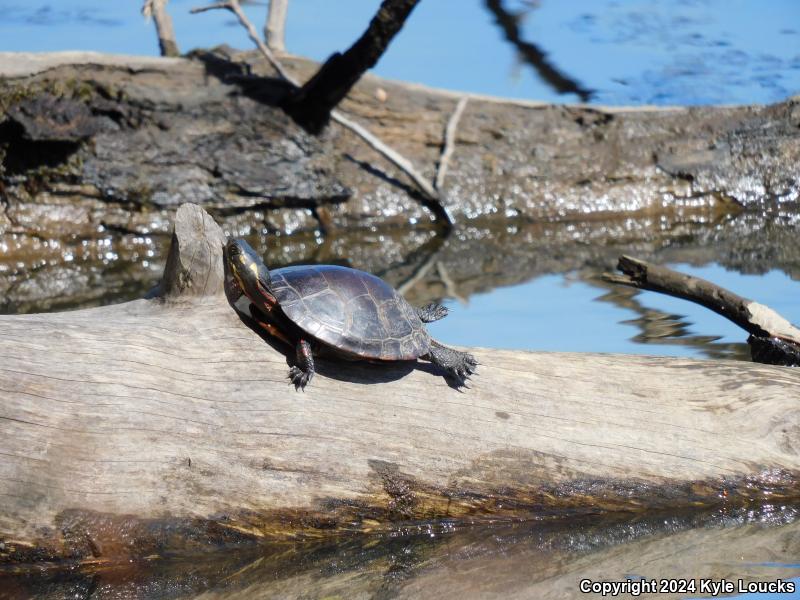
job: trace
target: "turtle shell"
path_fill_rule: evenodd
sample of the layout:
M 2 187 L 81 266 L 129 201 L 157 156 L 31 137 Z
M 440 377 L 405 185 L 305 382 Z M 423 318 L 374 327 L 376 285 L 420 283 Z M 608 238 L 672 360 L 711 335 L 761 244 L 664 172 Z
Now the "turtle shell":
M 427 353 L 430 348 L 430 338 L 415 309 L 393 288 L 381 279 L 363 271 L 332 265 L 312 265 L 280 268 L 270 271 L 271 282 L 270 287 L 285 315 L 301 329 L 325 344 L 361 358 L 384 360 L 413 360 Z

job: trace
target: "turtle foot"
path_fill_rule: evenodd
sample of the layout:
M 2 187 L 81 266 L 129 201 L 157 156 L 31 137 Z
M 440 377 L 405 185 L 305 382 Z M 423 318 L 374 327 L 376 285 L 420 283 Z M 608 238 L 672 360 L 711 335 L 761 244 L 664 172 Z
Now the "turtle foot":
M 478 363 L 474 356 L 468 353 L 459 351 L 442 345 L 435 341 L 432 341 L 430 352 L 425 358 L 446 370 L 448 376 L 455 381 L 457 387 L 466 387 L 467 380 L 475 373 Z
M 291 367 L 289 373 L 289 378 L 294 385 L 296 390 L 304 390 L 306 386 L 311 380 L 315 372 L 315 368 L 311 345 L 305 340 L 301 339 L 297 342 L 296 349 L 296 365 Z
M 445 306 L 434 302 L 435 303 L 430 303 L 422 307 L 416 309 L 420 320 L 426 323 L 433 322 L 441 319 L 448 315 L 449 311 Z
M 304 390 L 306 386 L 311 380 L 313 377 L 314 371 L 304 371 L 296 366 L 291 366 L 288 376 L 296 390 Z

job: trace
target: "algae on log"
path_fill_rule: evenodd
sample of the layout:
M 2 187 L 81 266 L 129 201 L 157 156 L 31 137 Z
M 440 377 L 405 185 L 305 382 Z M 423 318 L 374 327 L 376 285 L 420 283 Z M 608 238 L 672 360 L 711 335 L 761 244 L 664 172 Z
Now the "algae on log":
M 113 561 L 290 537 L 318 537 L 344 531 L 380 531 L 419 522 L 469 523 L 777 502 L 800 500 L 800 372 L 783 367 L 651 357 L 472 350 L 481 363 L 471 390 L 456 391 L 428 363 L 377 365 L 319 360 L 318 375 L 303 395 L 287 384 L 287 359 L 246 326 L 227 303 L 221 286 L 200 297 L 192 293 L 65 313 L 0 317 L 2 412 L 0 416 L 0 561 L 10 563 L 43 560 Z M 197 206 L 186 205 L 177 211 L 175 255 L 187 248 L 206 248 L 192 260 L 173 256 L 183 281 L 221 281 L 222 265 L 221 233 Z

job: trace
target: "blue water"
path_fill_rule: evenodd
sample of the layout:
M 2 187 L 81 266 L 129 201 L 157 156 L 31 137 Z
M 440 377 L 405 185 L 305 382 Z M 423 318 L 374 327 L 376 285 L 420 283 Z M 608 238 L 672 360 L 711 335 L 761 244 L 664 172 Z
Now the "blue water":
M 522 39 L 537 44 L 555 66 L 595 92 L 596 102 L 619 104 L 682 104 L 775 102 L 800 91 L 800 3 L 796 0 L 570 0 L 541 0 L 535 10 L 528 1 L 504 1 L 507 10 L 521 14 L 519 25 Z M 374 71 L 382 76 L 464 91 L 551 101 L 576 101 L 575 94 L 558 95 L 538 78 L 532 68 L 520 62 L 515 48 L 503 41 L 503 35 L 481 0 L 422 0 Z M 158 50 L 153 27 L 138 14 L 142 2 L 97 0 L 0 0 L 0 50 L 37 51 L 76 49 L 133 54 L 156 54 Z M 377 0 L 348 0 L 344 4 L 327 0 L 291 0 L 287 24 L 287 50 L 319 60 L 349 46 L 365 28 L 377 5 Z M 203 4 L 200 0 L 172 0 L 168 7 L 174 19 L 177 39 L 183 51 L 225 43 L 242 49 L 252 47 L 231 14 L 220 10 L 191 16 L 188 9 Z M 260 31 L 265 19 L 266 6 L 252 3 L 244 8 Z
M 570 276 L 548 275 L 518 286 L 496 289 L 488 293 L 473 295 L 464 305 L 454 301 L 446 303 L 450 310 L 449 317 L 428 326 L 436 337 L 451 344 L 531 350 L 619 353 L 706 357 L 705 349 L 678 343 L 660 344 L 651 339 L 646 345 L 630 339 L 641 331 L 634 324 L 626 323 L 637 316 L 627 309 L 601 299 L 608 291 Z M 682 272 L 709 280 L 738 294 L 769 306 L 794 323 L 800 322 L 800 286 L 783 272 L 772 271 L 762 276 L 745 275 L 714 265 L 699 267 L 680 264 L 670 266 Z M 681 317 L 680 321 L 689 327 L 684 336 L 699 335 L 718 337 L 715 343 L 744 343 L 748 334 L 728 320 L 694 303 L 652 292 L 639 292 L 637 299 L 645 308 Z

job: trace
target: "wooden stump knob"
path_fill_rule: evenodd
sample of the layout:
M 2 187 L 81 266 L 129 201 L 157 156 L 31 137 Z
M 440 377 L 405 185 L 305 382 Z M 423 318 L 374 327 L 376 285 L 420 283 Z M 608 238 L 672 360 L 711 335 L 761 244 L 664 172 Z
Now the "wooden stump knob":
M 223 260 L 223 249 L 226 242 L 226 238 L 220 227 L 208 213 L 198 205 L 187 203 L 180 206 L 176 212 L 172 240 L 162 280 L 159 289 L 159 295 L 168 298 L 222 294 L 224 277 Z

